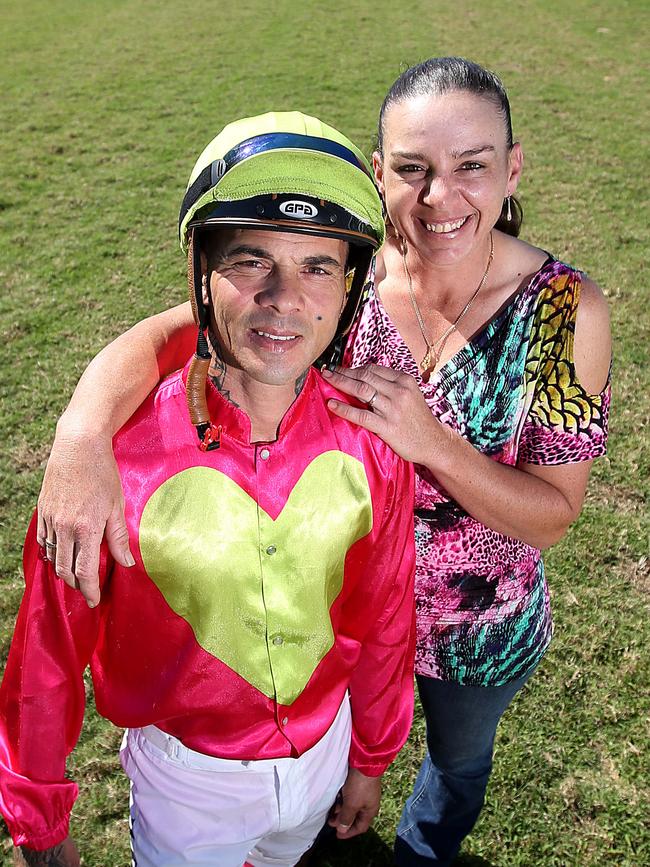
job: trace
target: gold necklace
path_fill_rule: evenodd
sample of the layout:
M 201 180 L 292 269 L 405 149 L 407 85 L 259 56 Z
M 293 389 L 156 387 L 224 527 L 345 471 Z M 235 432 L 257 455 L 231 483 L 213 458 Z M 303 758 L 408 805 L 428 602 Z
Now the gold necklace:
M 423 381 L 428 382 L 430 375 L 438 364 L 447 341 L 451 334 L 458 329 L 459 324 L 471 307 L 477 296 L 486 283 L 494 255 L 493 233 L 490 233 L 490 252 L 484 273 L 477 287 L 468 301 L 455 320 L 436 341 L 432 342 L 428 339 L 425 328 L 423 318 L 416 300 L 413 288 L 411 275 L 406 261 L 407 247 L 405 239 L 401 238 L 401 250 L 404 268 L 407 277 L 409 296 L 419 327 L 421 334 L 426 346 L 426 352 L 422 360 L 419 364 Z

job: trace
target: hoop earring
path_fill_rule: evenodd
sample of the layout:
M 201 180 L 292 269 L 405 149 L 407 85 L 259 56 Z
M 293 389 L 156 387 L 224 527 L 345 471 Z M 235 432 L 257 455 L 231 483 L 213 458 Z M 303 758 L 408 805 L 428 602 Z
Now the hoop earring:
M 506 199 L 507 205 L 506 218 L 508 222 L 512 221 L 511 198 L 511 196 L 507 196 Z
M 392 223 L 385 204 L 384 198 L 380 195 L 381 202 L 382 208 L 382 216 L 386 229 L 386 236 L 397 236 L 397 232 Z

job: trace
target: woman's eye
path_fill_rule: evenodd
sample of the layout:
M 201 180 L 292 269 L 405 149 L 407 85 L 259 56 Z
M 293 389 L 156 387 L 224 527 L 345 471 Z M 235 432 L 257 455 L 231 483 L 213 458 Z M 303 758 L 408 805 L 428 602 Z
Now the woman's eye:
M 425 170 L 422 166 L 415 164 L 406 164 L 398 168 L 398 172 L 403 173 L 410 173 L 421 172 Z

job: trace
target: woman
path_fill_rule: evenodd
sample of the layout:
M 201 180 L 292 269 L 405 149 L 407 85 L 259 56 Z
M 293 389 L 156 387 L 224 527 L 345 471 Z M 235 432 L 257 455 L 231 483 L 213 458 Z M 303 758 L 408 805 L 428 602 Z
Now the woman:
M 583 275 L 517 238 L 521 212 L 512 199 L 522 170 L 522 150 L 512 139 L 509 105 L 501 83 L 486 70 L 456 58 L 434 59 L 405 72 L 392 87 L 381 110 L 375 172 L 393 231 L 377 262 L 368 300 L 349 343 L 346 363 L 365 367 L 331 375 L 334 385 L 368 403 L 370 412 L 338 404 L 331 409 L 379 433 L 393 448 L 417 464 L 416 529 L 417 680 L 426 719 L 429 752 L 400 822 L 396 847 L 398 865 L 449 863 L 479 815 L 491 767 L 494 736 L 500 716 L 537 665 L 550 640 L 552 624 L 540 550 L 556 542 L 580 512 L 592 458 L 605 453 L 610 347 L 607 307 L 600 290 Z
M 491 767 L 494 735 L 502 713 L 535 668 L 551 640 L 551 617 L 540 551 L 557 541 L 580 512 L 592 459 L 604 453 L 609 392 L 610 339 L 607 309 L 601 291 L 585 276 L 517 238 L 522 212 L 513 197 L 522 169 L 521 147 L 513 142 L 508 99 L 499 80 L 481 67 L 459 58 L 434 58 L 407 71 L 395 82 L 382 106 L 374 168 L 392 232 L 376 261 L 368 299 L 348 343 L 345 362 L 355 367 L 329 371 L 333 384 L 367 404 L 357 409 L 332 400 L 331 410 L 373 430 L 417 467 L 416 527 L 417 539 L 418 684 L 427 724 L 428 753 L 398 829 L 396 856 L 399 865 L 449 864 L 479 816 Z M 121 533 L 119 486 L 111 474 L 110 432 L 116 430 L 163 373 L 181 362 L 165 353 L 166 333 L 187 329 L 183 359 L 191 352 L 190 309 L 176 309 L 138 326 L 101 354 L 89 368 L 60 424 L 41 499 L 41 540 L 57 538 L 57 569 L 67 581 L 75 581 L 70 566 L 76 551 L 75 577 L 93 603 L 97 598 L 95 541 L 105 527 L 115 557 L 129 561 Z M 83 482 L 84 469 L 96 463 L 98 451 L 107 494 L 101 503 Z M 136 368 L 139 383 L 122 384 Z M 74 515 L 85 516 L 74 531 Z M 106 395 L 98 407 L 96 392 Z

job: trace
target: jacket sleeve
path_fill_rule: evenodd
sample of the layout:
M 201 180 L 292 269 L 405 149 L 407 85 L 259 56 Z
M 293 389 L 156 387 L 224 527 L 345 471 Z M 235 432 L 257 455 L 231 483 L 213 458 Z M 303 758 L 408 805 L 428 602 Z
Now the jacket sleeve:
M 78 793 L 77 784 L 65 778 L 66 759 L 76 743 L 82 724 L 85 706 L 84 671 L 90 659 L 97 639 L 100 608 L 90 610 L 80 594 L 59 580 L 36 540 L 36 516 L 29 527 L 24 549 L 25 592 L 20 607 L 0 693 L 0 808 L 15 844 L 42 850 L 58 844 L 68 835 L 69 814 Z M 103 573 L 107 569 L 103 555 Z
M 362 591 L 355 603 L 368 628 L 363 640 L 360 657 L 350 682 L 350 694 L 352 714 L 352 737 L 349 764 L 368 776 L 379 776 L 393 760 L 407 739 L 413 719 L 415 630 L 414 582 L 415 558 L 413 519 L 414 486 L 412 465 L 393 455 L 393 466 L 389 476 L 382 519 L 371 535 L 368 558 L 363 568 Z

